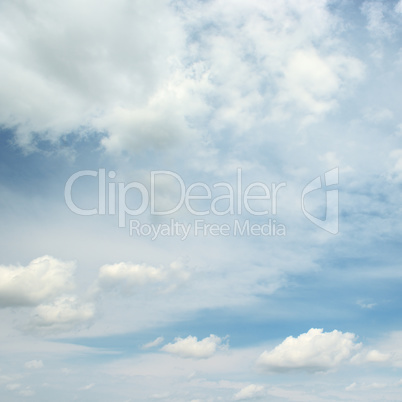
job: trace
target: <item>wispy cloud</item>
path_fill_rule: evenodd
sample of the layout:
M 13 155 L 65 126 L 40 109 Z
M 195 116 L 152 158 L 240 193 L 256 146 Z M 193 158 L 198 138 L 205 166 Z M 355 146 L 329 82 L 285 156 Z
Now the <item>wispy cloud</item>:
M 164 339 L 163 337 L 159 337 L 155 339 L 155 340 L 145 344 L 142 347 L 142 349 L 146 349 L 153 348 L 159 346 L 162 342 L 163 344 Z

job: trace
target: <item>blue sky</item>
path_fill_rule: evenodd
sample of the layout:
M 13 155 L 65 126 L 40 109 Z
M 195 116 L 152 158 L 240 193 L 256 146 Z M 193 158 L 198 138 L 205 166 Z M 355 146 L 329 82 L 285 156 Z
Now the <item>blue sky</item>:
M 401 247 L 402 155 L 402 1 L 287 0 L 131 1 L 43 1 L 39 3 L 3 1 L 0 6 L 0 187 L 1 191 L 0 330 L 0 400 L 12 401 L 246 401 L 402 401 Z

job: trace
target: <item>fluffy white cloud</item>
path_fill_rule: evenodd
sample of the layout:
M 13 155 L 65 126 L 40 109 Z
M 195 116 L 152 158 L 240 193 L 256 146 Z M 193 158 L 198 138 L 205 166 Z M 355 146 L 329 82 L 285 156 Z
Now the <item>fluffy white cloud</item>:
M 335 367 L 344 361 L 351 358 L 353 354 L 361 345 L 355 342 L 356 336 L 351 333 L 345 333 L 335 330 L 331 332 L 323 332 L 323 329 L 316 329 L 312 328 L 306 333 L 300 335 L 296 338 L 291 336 L 287 338 L 279 345 L 270 351 L 264 351 L 258 360 L 258 364 L 267 369 L 280 371 L 283 370 L 302 369 L 310 371 L 320 371 L 330 369 Z
M 120 290 L 124 293 L 129 294 L 135 291 L 142 286 L 156 284 L 163 284 L 165 287 L 168 286 L 168 290 L 174 288 L 176 284 L 189 279 L 189 273 L 185 271 L 180 263 L 174 262 L 167 267 L 155 267 L 144 264 L 135 264 L 123 262 L 111 265 L 105 265 L 100 268 L 98 280 L 98 285 L 99 289 L 109 290 L 116 289 Z
M 28 369 L 39 369 L 44 367 L 43 361 L 41 360 L 31 360 L 33 361 L 29 361 L 24 364 L 24 367 Z
M 197 337 L 193 336 L 188 336 L 187 338 L 183 338 L 177 337 L 174 343 L 170 343 L 164 346 L 161 350 L 169 353 L 177 355 L 184 358 L 200 358 L 198 359 L 208 358 L 212 356 L 216 353 L 217 349 L 224 347 L 225 346 L 221 346 L 222 342 L 221 338 L 215 335 L 211 334 L 210 336 L 198 341 Z
M 253 399 L 263 397 L 263 393 L 265 387 L 252 384 L 249 385 L 241 389 L 239 392 L 234 395 L 234 400 L 240 400 Z
M 0 307 L 37 305 L 42 302 L 74 288 L 73 277 L 75 266 L 73 262 L 64 262 L 49 256 L 44 256 L 31 261 L 26 267 L 18 266 L 0 266 Z
M 35 308 L 32 319 L 28 326 L 29 329 L 50 331 L 57 330 L 69 330 L 79 325 L 87 322 L 93 318 L 95 314 L 95 308 L 93 304 L 80 301 L 76 296 L 67 296 L 58 298 L 52 303 L 40 305 Z

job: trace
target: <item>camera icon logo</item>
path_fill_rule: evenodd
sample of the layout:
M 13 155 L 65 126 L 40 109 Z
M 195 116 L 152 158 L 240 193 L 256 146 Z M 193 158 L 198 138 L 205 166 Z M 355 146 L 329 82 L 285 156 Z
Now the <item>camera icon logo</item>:
M 339 168 L 335 168 L 325 173 L 325 185 L 324 187 L 326 195 L 326 213 L 324 219 L 320 219 L 314 216 L 305 209 L 305 198 L 308 193 L 319 190 L 323 188 L 322 178 L 319 176 L 314 179 L 305 186 L 302 192 L 301 206 L 304 214 L 312 223 L 324 230 L 332 234 L 337 234 L 339 231 L 339 193 L 337 189 L 333 189 L 332 187 L 339 184 Z

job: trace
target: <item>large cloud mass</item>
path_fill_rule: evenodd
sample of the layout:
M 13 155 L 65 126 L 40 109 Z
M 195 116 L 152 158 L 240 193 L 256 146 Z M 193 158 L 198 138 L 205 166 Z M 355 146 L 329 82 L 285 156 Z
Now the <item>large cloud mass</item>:
M 26 267 L 18 266 L 0 266 L 0 307 L 17 306 L 33 306 L 74 288 L 73 276 L 75 264 L 71 262 L 64 262 L 49 256 L 44 256 L 31 261 Z
M 267 369 L 280 371 L 284 370 L 303 369 L 310 371 L 320 371 L 329 369 L 335 367 L 352 356 L 354 351 L 361 346 L 355 342 L 356 336 L 351 333 L 345 333 L 335 330 L 331 332 L 323 332 L 323 329 L 318 329 L 312 328 L 306 333 L 300 335 L 296 338 L 290 336 L 272 350 L 263 352 L 258 361 L 259 365 Z
M 72 132 L 82 134 L 96 132 L 104 134 L 103 145 L 111 151 L 136 150 L 144 146 L 166 147 L 179 140 L 198 136 L 201 128 L 215 131 L 230 127 L 234 133 L 244 133 L 270 120 L 282 120 L 292 113 L 304 122 L 312 121 L 337 106 L 337 99 L 349 84 L 361 78 L 363 71 L 362 64 L 343 50 L 339 41 L 335 45 L 330 39 L 338 21 L 328 12 L 326 0 L 290 1 L 234 1 L 229 4 L 221 0 L 210 2 L 182 2 L 175 9 L 165 0 L 149 2 L 116 0 L 78 2 L 48 1 L 35 2 L 6 0 L 0 4 L 0 68 L 3 84 L 0 90 L 0 124 L 16 130 L 18 142 L 29 149 L 38 138 L 53 141 Z
M 168 75 L 169 65 L 180 47 L 181 37 L 176 19 L 164 1 L 143 2 L 109 1 L 67 2 L 46 0 L 40 3 L 7 1 L 1 3 L 0 12 L 1 35 L 0 50 L 3 55 L 0 65 L 3 82 L 0 98 L 0 123 L 17 128 L 20 143 L 29 143 L 34 133 L 52 139 L 75 130 L 91 130 L 98 126 L 95 122 L 99 116 L 110 116 L 98 129 L 107 129 L 120 103 L 126 108 L 142 105 Z

